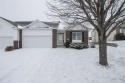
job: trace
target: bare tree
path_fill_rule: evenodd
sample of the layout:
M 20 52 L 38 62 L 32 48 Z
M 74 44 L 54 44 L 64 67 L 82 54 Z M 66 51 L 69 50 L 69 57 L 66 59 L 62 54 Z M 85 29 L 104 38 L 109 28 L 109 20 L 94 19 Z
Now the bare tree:
M 53 0 L 53 3 L 48 2 L 49 6 L 49 7 L 55 16 L 59 17 L 65 21 L 69 23 L 70 22 L 79 22 L 85 25 L 87 28 L 86 23 L 92 26 L 97 30 L 99 43 L 99 62 L 100 64 L 105 66 L 108 65 L 107 56 L 107 44 L 106 46 L 107 41 L 107 37 L 116 29 L 120 27 L 124 23 L 125 19 L 125 0 Z

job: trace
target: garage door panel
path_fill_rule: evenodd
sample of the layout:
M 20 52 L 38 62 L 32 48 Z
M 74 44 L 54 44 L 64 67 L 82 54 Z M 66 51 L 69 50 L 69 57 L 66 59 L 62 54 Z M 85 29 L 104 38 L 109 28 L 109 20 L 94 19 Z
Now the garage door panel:
M 51 48 L 52 46 L 52 45 L 51 42 L 52 44 L 51 39 L 52 39 L 51 36 L 24 36 L 23 39 L 23 48 Z
M 0 49 L 3 49 L 7 47 L 8 46 L 13 46 L 13 38 L 11 37 L 0 37 Z

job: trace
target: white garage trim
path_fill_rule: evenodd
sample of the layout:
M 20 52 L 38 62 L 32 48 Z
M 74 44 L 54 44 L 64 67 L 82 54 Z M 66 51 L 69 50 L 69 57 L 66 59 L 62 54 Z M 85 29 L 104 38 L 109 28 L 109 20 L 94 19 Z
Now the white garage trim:
M 37 35 L 39 36 L 35 35 L 37 36 L 33 35 L 27 35 L 22 37 L 51 37 L 51 35 Z
M 23 43 L 22 41 L 23 48 L 52 48 L 52 37 L 50 36 L 45 35 L 47 36 L 23 36 Z
M 7 36 L 0 36 L 0 49 L 4 49 L 8 46 L 13 46 L 13 37 Z

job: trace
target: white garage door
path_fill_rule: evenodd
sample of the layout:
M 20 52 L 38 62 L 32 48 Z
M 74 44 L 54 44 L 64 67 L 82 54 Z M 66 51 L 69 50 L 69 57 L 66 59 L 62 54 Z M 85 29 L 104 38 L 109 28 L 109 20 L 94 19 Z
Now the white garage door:
M 52 46 L 52 40 L 51 36 L 24 36 L 23 39 L 23 48 L 51 48 Z
M 13 46 L 13 37 L 0 37 L 0 49 L 3 49 L 7 47 L 8 46 Z

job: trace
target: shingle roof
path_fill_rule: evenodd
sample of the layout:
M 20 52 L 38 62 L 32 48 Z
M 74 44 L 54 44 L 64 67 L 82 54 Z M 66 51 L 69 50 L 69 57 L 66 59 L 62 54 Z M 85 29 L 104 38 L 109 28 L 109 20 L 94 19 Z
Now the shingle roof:
M 1 17 L 0 18 L 1 18 L 11 24 L 17 27 L 18 25 L 23 26 L 29 25 L 29 24 L 33 22 L 34 21 L 16 21 L 14 22 L 5 18 Z M 50 22 L 46 22 L 40 21 L 51 27 L 56 28 L 59 26 L 60 21 Z
M 46 22 L 40 21 L 51 27 L 56 28 L 57 28 L 60 22 L 59 21 L 51 22 Z M 15 23 L 18 25 L 22 26 L 26 26 L 33 22 L 34 21 L 16 21 Z
M 0 17 L 1 18 L 11 24 L 17 27 L 17 24 L 14 22 L 9 20 L 2 17 Z
M 65 30 L 87 30 L 91 29 L 83 25 L 78 23 L 79 24 L 70 24 L 69 26 L 65 27 Z
M 29 24 L 33 22 L 34 21 L 17 21 L 15 22 L 17 25 L 24 26 L 29 25 Z

